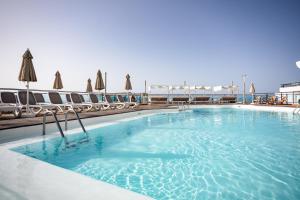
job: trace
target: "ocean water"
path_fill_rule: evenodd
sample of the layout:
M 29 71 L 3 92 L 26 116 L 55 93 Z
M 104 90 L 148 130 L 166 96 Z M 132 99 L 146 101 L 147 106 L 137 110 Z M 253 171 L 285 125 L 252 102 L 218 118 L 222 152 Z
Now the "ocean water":
M 276 199 L 281 200 L 285 199 L 294 200 L 300 199 L 300 116 L 286 113 L 254 111 L 240 109 L 218 108 L 214 109 L 197 109 L 185 112 L 159 114 L 96 129 L 89 131 L 89 142 L 78 144 L 67 149 L 61 137 L 16 148 L 13 150 L 26 155 L 75 172 L 143 194 L 147 195 L 159 200 L 172 199 L 184 199 L 188 200 L 199 199 L 222 199 L 226 200 L 245 199 Z M 84 137 L 83 133 L 68 136 L 69 141 L 77 142 Z

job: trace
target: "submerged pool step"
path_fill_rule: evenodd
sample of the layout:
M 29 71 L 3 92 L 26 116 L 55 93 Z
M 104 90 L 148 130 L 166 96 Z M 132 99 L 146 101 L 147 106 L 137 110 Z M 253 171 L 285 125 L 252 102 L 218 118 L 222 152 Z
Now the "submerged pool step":
M 82 138 L 80 140 L 76 141 L 77 140 L 73 141 L 68 141 L 66 137 L 65 138 L 65 147 L 67 148 L 71 148 L 76 147 L 81 144 L 86 143 L 88 143 L 90 141 L 88 137 Z

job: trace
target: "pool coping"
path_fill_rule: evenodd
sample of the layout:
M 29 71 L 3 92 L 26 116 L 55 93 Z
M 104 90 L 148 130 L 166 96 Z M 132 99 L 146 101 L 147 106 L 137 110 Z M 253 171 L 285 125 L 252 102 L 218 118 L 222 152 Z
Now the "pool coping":
M 120 199 L 129 200 L 152 199 L 151 197 L 145 196 L 102 181 L 96 180 L 69 170 L 38 160 L 10 150 L 11 148 L 52 138 L 57 137 L 58 131 L 53 131 L 45 136 L 41 136 L 19 140 L 17 141 L 6 143 L 0 145 L 0 199 L 28 199 L 32 200 L 39 199 L 63 199 L 72 198 L 72 200 L 81 199 L 94 199 L 98 198 L 103 199 Z M 114 114 L 112 117 L 108 117 L 108 121 L 100 123 L 96 125 L 90 125 L 86 127 L 87 130 L 132 120 L 160 113 L 173 112 L 179 112 L 179 110 L 162 109 L 160 110 L 142 111 L 129 113 L 118 119 Z M 283 107 L 276 107 L 245 105 L 193 105 L 189 108 L 234 108 L 255 110 L 277 112 L 287 112 L 292 113 L 295 108 Z M 75 128 L 65 132 L 68 134 L 75 134 L 82 131 L 80 128 Z

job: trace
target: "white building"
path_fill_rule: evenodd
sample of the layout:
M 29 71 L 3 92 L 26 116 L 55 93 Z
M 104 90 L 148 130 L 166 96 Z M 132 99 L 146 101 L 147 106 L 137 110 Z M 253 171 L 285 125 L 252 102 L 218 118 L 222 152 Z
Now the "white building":
M 300 82 L 296 82 L 292 83 L 282 84 L 281 85 L 279 89 L 279 93 L 276 93 L 276 96 L 280 97 L 282 96 L 286 96 L 287 98 L 288 103 L 294 104 L 299 103 L 300 99 Z

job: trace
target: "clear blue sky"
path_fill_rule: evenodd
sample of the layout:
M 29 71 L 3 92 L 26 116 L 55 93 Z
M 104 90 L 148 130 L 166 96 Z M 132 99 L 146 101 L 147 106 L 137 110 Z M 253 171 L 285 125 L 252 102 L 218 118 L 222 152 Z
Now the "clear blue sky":
M 295 81 L 300 81 L 300 70 L 296 68 L 295 62 L 300 59 L 300 0 L 199 0 L 195 1 L 185 0 L 132 0 L 82 1 L 74 0 L 40 1 L 0 0 L 0 34 L 0 87 L 24 87 L 24 84 L 17 81 L 22 55 L 29 47 L 34 57 L 33 61 L 38 79 L 37 83 L 32 84 L 32 88 L 51 89 L 54 78 L 55 70 L 60 69 L 66 90 L 85 90 L 87 78 L 91 78 L 94 85 L 97 69 L 108 72 L 108 91 L 124 91 L 125 77 L 126 73 L 131 74 L 134 91 L 143 91 L 144 79 L 151 84 L 181 84 L 186 80 L 188 84 L 207 85 L 229 84 L 233 81 L 241 86 L 241 74 L 247 73 L 247 88 L 252 80 L 255 84 L 258 92 L 267 91 L 277 91 L 280 83 Z

